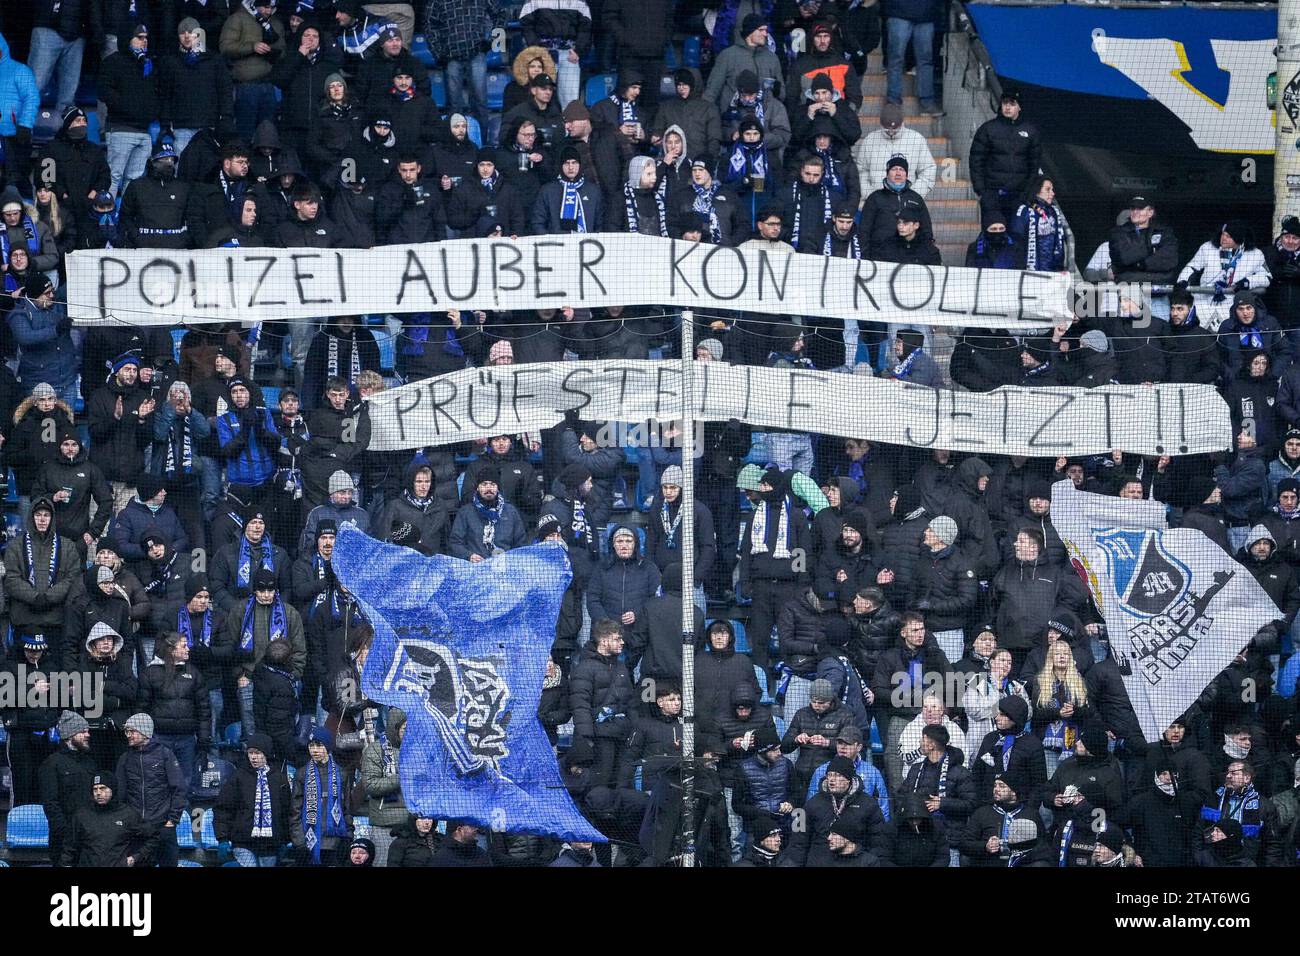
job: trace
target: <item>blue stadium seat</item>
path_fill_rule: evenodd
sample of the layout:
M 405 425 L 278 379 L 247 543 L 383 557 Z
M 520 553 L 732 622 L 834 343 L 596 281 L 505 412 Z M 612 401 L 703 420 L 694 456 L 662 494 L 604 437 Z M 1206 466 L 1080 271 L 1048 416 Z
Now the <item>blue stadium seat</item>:
M 592 106 L 611 95 L 616 81 L 615 76 L 608 74 L 601 74 L 590 77 L 586 84 L 585 101 L 588 107 Z
M 760 704 L 767 706 L 771 706 L 774 702 L 774 698 L 770 697 L 766 673 L 762 667 L 755 665 L 754 668 L 755 676 L 761 691 Z
M 870 740 L 871 748 L 873 753 L 884 754 L 884 747 L 877 722 L 874 719 L 871 724 L 870 733 Z
M 479 121 L 474 116 L 466 117 L 468 130 L 468 137 L 476 146 L 481 148 L 483 145 L 483 135 Z
M 391 371 L 395 370 L 396 350 L 395 337 L 386 329 L 374 329 L 374 336 L 378 345 L 381 371 Z
M 45 848 L 49 846 L 49 828 L 43 807 L 38 804 L 28 804 L 15 807 L 8 813 L 6 824 L 6 845 L 10 848 Z
M 681 65 L 678 57 L 676 45 L 670 41 L 666 45 L 664 55 L 664 66 L 669 71 L 676 70 Z
M 193 860 L 185 860 L 183 859 L 178 861 L 178 867 L 186 867 L 201 868 L 204 866 L 201 862 Z
M 699 37 L 695 36 L 690 36 L 684 41 L 683 48 L 683 65 L 688 68 L 699 68 L 701 64 L 701 41 Z
M 4 727 L 0 724 L 0 745 L 5 744 L 7 740 L 7 732 Z M 12 643 L 11 639 L 7 639 L 5 643 L 6 644 L 5 651 L 7 658 Z M 11 637 L 12 627 L 7 628 L 7 638 Z
M 178 848 L 185 850 L 199 849 L 199 845 L 194 837 L 190 813 L 183 813 L 176 828 L 176 837 Z
M 744 622 L 732 618 L 731 622 L 736 638 L 735 643 L 737 653 L 752 653 L 752 647 L 750 644 Z
M 504 101 L 504 93 L 510 81 L 509 74 L 497 71 L 487 73 L 487 105 L 490 110 L 502 110 Z
M 436 71 L 430 74 L 431 97 L 439 109 L 446 109 L 447 103 L 447 93 L 444 75 L 441 71 Z
M 203 812 L 200 835 L 201 846 L 205 850 L 215 850 L 219 847 L 219 842 L 216 836 L 214 828 L 214 811 L 211 807 Z
M 276 410 L 278 406 L 282 388 L 273 386 L 262 386 L 261 389 L 263 394 L 265 405 L 268 409 Z
M 427 67 L 433 67 L 436 61 L 434 56 L 428 43 L 426 35 L 422 33 L 417 33 L 412 36 L 411 53 L 416 59 Z
M 16 478 L 12 469 L 8 469 L 6 476 L 6 503 L 16 503 L 18 500 L 16 485 Z
M 100 122 L 97 110 L 89 110 L 87 113 L 87 139 L 91 142 L 98 144 L 101 143 L 101 135 Z

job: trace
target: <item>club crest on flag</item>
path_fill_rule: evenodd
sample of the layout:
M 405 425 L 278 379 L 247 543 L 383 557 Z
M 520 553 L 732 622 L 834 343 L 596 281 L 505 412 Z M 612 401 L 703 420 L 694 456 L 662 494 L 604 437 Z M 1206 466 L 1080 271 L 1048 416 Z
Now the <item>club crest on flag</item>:
M 1164 545 L 1162 532 L 1149 530 L 1112 529 L 1092 529 L 1093 541 L 1105 556 L 1112 593 L 1119 608 L 1133 617 L 1148 619 L 1165 612 L 1173 604 L 1186 596 L 1190 585 L 1191 573 L 1186 564 L 1168 552 Z

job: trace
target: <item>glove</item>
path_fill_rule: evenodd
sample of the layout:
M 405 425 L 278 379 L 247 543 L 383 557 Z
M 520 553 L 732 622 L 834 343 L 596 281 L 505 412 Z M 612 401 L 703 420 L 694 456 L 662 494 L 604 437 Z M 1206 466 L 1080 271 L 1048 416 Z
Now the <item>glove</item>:
M 565 760 L 566 766 L 586 766 L 594 762 L 594 743 L 590 738 L 582 737 L 574 737 L 568 754 Z
M 57 322 L 56 330 L 59 335 L 65 335 L 70 333 L 73 327 L 73 320 L 65 313 Z
M 1226 294 L 1227 285 L 1221 280 L 1214 282 L 1214 294 L 1211 300 L 1215 303 L 1222 303 L 1226 298 Z
M 1187 289 L 1189 286 L 1189 281 L 1184 279 L 1180 279 L 1174 283 L 1176 289 Z
M 32 141 L 32 128 L 18 125 L 14 137 L 15 141 L 21 145 L 30 145 Z
M 1249 282 L 1245 278 L 1236 282 L 1232 287 L 1233 291 L 1237 292 L 1245 290 L 1249 288 Z

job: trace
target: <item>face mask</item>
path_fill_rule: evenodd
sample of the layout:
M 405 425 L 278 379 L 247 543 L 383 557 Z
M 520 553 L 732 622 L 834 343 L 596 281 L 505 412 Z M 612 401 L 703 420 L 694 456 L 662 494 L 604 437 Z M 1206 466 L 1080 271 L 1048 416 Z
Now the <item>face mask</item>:
M 159 511 L 162 506 L 161 503 L 154 503 L 150 501 L 143 502 L 151 512 L 155 514 Z
M 1224 743 L 1224 751 L 1231 757 L 1235 759 L 1243 759 L 1247 757 L 1250 751 L 1250 745 L 1243 746 L 1237 743 L 1230 737 L 1225 734 Z
M 87 127 L 72 127 L 67 130 L 67 138 L 73 141 L 84 141 L 87 137 Z

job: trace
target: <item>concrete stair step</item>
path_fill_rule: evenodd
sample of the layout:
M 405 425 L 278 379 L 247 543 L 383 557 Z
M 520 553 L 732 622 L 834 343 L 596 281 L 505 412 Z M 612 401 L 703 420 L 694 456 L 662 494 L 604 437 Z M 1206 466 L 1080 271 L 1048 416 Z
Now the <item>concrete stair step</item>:
M 882 73 L 869 73 L 862 78 L 863 92 L 879 95 L 885 94 L 887 87 L 887 74 Z M 902 78 L 902 87 L 905 95 L 911 95 L 915 93 L 915 75 L 904 74 Z
M 946 200 L 965 200 L 976 201 L 971 191 L 969 182 L 965 180 L 956 180 L 946 181 L 940 178 L 926 197 L 928 203 Z M 942 176 L 943 171 L 941 167 L 939 176 Z

